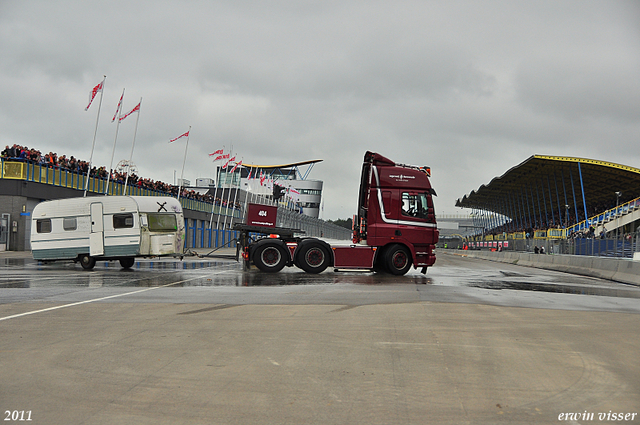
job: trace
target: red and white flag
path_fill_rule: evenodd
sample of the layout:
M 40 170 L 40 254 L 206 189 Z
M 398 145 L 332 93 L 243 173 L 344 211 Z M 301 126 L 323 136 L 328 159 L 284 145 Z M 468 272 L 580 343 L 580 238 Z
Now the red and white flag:
M 247 180 L 251 180 L 252 179 L 252 175 L 253 169 L 251 168 L 249 168 L 249 172 L 248 175 Z
M 266 177 L 261 170 L 260 175 L 260 185 L 263 186 L 265 181 Z
M 141 101 L 139 104 L 135 106 L 132 110 L 123 116 L 119 118 L 119 121 L 121 121 L 128 117 L 130 115 L 135 112 L 139 112 L 140 111 Z
M 214 162 L 220 160 L 229 159 L 230 155 L 231 154 L 228 154 L 224 155 L 220 155 L 213 160 Z
M 209 157 L 217 155 L 222 155 L 223 153 L 223 149 L 219 149 L 215 151 L 214 152 L 209 154 Z M 217 158 L 215 159 L 214 160 L 214 161 L 218 159 Z
M 238 167 L 242 165 L 242 159 L 240 162 L 236 163 L 232 170 L 231 169 L 230 173 L 234 173 L 234 172 Z
M 300 198 L 300 192 L 296 189 L 292 187 L 289 190 L 289 195 L 292 200 L 296 202 L 298 202 Z
M 90 92 L 90 94 L 89 103 L 85 109 L 85 111 L 87 111 L 91 105 L 95 97 L 98 93 L 103 91 L 104 83 L 104 78 L 102 82 L 101 82 L 93 88 Z
M 234 157 L 229 159 L 223 166 L 223 168 L 227 169 L 228 164 L 234 161 L 235 161 L 236 157 L 234 155 Z M 227 157 L 231 154 L 227 154 L 229 155 L 224 155 Z
M 189 131 L 186 132 L 179 136 L 175 138 L 170 140 L 169 143 L 171 143 L 183 137 L 188 137 L 189 135 Z
M 123 92 L 119 101 L 117 107 L 116 111 L 112 119 L 112 123 L 113 122 L 117 119 L 116 118 L 121 111 L 123 99 L 124 94 L 124 90 L 123 88 Z

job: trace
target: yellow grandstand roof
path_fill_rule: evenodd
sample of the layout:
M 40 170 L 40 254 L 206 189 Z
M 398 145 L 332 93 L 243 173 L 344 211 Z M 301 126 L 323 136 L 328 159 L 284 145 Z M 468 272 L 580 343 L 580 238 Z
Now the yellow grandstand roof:
M 495 178 L 485 185 L 457 200 L 456 205 L 460 207 L 481 209 L 496 212 L 507 216 L 535 214 L 544 209 L 543 204 L 547 203 L 547 209 L 564 210 L 566 204 L 580 216 L 587 210 L 615 206 L 617 200 L 616 192 L 622 192 L 620 201 L 633 199 L 640 196 L 640 169 L 610 162 L 584 158 L 557 156 L 533 155 L 520 164 L 510 169 L 501 176 Z

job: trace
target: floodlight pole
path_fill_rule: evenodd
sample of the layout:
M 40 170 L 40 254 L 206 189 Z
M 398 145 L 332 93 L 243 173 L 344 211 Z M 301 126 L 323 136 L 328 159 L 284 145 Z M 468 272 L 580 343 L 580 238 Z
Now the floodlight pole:
M 619 238 L 619 200 L 622 194 L 621 192 L 617 191 L 616 193 L 615 191 L 616 197 L 616 234 L 615 251 L 617 257 L 617 250 Z

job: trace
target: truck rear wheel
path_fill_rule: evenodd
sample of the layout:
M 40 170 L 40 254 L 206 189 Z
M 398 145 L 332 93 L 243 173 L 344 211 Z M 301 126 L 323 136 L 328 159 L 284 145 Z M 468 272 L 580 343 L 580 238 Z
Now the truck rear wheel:
M 388 272 L 394 275 L 403 275 L 407 273 L 411 266 L 412 262 L 411 255 L 407 248 L 401 245 L 397 244 L 388 248 L 385 252 L 385 265 Z
M 80 256 L 79 261 L 84 270 L 90 270 L 94 268 L 96 261 L 96 259 L 88 254 L 84 254 Z
M 286 253 L 282 247 L 275 243 L 265 243 L 256 248 L 253 255 L 253 262 L 261 271 L 273 273 L 277 272 L 283 269 L 286 263 L 285 258 Z
M 323 246 L 317 242 L 309 242 L 301 247 L 301 250 L 297 257 L 297 266 L 309 273 L 320 273 L 326 269 L 329 264 L 329 255 Z

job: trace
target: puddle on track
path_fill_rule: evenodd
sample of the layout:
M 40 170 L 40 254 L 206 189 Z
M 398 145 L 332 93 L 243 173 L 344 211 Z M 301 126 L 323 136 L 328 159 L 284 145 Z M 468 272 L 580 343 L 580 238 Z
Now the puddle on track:
M 494 290 L 501 290 L 505 289 L 510 290 L 547 292 L 552 293 L 560 293 L 601 296 L 629 298 L 640 298 L 640 289 L 628 288 L 616 288 L 559 284 L 528 282 L 502 281 L 480 281 L 478 282 L 470 282 L 465 286 Z

